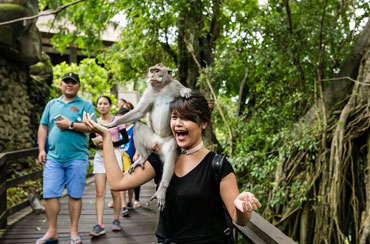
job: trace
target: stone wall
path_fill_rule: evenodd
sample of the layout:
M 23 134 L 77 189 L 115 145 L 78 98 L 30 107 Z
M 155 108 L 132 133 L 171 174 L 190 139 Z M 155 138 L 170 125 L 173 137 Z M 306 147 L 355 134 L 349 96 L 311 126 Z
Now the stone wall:
M 13 150 L 30 148 L 36 146 L 36 137 L 40 116 L 49 96 L 49 89 L 52 79 L 51 65 L 44 65 L 42 72 L 37 74 L 31 75 L 29 66 L 23 65 L 0 57 L 0 133 L 1 137 L 0 142 L 0 152 Z
M 1 137 L 0 144 L 0 152 L 24 148 L 32 148 L 32 132 L 30 126 L 30 118 L 31 110 L 33 106 L 29 100 L 27 90 L 28 68 L 9 61 L 3 58 L 0 58 L 0 133 Z
M 23 21 L 8 25 L 4 25 L 0 26 L 0 152 L 30 148 L 36 146 L 37 130 L 41 114 L 44 107 L 49 98 L 49 88 L 52 82 L 52 67 L 49 56 L 41 53 L 41 38 L 35 24 L 36 19 L 33 20 Z M 22 17 L 34 15 L 38 13 L 38 0 L 0 0 L 0 22 Z

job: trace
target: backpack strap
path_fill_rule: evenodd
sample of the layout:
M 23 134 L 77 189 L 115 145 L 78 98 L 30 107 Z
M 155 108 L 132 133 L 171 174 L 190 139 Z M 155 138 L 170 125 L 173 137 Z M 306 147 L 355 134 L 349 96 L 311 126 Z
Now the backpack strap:
M 224 162 L 225 156 L 223 156 L 219 154 L 215 154 L 214 158 L 213 158 L 211 167 L 214 178 L 215 183 L 218 190 L 218 194 L 220 191 L 220 185 L 221 179 L 222 167 Z M 223 202 L 222 204 L 223 208 L 227 227 L 224 231 L 224 234 L 226 238 L 227 243 L 231 243 L 234 244 L 235 242 L 232 235 L 233 233 L 233 229 L 232 220 Z
M 212 170 L 214 177 L 214 179 L 218 189 L 219 189 L 219 185 L 221 180 L 221 176 L 222 168 L 225 156 L 223 156 L 219 154 L 215 154 L 215 155 L 212 161 Z

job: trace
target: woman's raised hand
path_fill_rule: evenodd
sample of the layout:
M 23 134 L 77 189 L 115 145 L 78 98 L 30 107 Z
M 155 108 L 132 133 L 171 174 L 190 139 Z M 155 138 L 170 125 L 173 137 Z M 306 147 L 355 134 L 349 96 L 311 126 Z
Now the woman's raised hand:
M 94 115 L 94 113 L 90 114 L 83 112 L 83 122 L 87 127 L 91 129 L 95 132 L 101 134 L 104 138 L 104 134 L 110 133 L 108 132 L 110 131 L 106 128 L 102 126 L 95 122 L 92 118 Z
M 234 204 L 237 209 L 242 212 L 251 212 L 261 207 L 261 205 L 259 201 L 255 198 L 254 194 L 253 194 L 249 192 L 241 192 L 234 201 Z

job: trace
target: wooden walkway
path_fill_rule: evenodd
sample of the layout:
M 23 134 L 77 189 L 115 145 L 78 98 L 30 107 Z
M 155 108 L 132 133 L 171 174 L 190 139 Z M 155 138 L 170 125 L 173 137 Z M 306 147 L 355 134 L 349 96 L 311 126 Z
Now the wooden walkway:
M 131 212 L 129 217 L 120 217 L 121 225 L 124 229 L 119 232 L 111 232 L 111 226 L 113 219 L 113 210 L 106 205 L 104 216 L 104 224 L 107 233 L 103 236 L 90 238 L 89 233 L 96 223 L 95 206 L 95 186 L 92 182 L 86 186 L 83 198 L 83 207 L 81 217 L 79 223 L 79 230 L 83 243 L 112 244 L 125 243 L 129 244 L 140 243 L 153 244 L 157 243 L 154 233 L 158 222 L 158 210 L 156 205 L 156 201 L 148 201 L 155 191 L 155 186 L 152 180 L 141 187 L 140 201 L 144 206 Z M 31 213 L 10 226 L 4 230 L 0 230 L 0 243 L 3 244 L 13 243 L 32 244 L 46 232 L 47 228 L 47 223 L 45 213 L 40 214 Z M 68 210 L 68 201 L 67 197 L 62 197 L 60 201 L 61 203 L 61 210 L 58 219 L 58 236 L 60 244 L 69 243 L 69 228 L 70 224 Z M 111 199 L 110 193 L 107 189 L 106 200 L 107 204 Z

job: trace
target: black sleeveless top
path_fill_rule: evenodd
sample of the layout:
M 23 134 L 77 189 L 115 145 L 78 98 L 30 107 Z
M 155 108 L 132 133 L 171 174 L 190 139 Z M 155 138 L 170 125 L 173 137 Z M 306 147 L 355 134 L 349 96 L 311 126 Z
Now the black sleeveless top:
M 222 202 L 211 167 L 215 153 L 209 152 L 201 162 L 193 169 L 189 173 L 182 177 L 177 177 L 174 173 L 167 190 L 165 208 L 160 214 L 156 235 L 159 242 L 171 241 L 177 244 L 199 244 L 223 244 L 225 243 L 223 230 L 227 229 Z M 156 173 L 155 182 L 158 186 L 162 175 L 162 165 L 157 155 L 151 154 L 148 159 Z M 229 174 L 234 172 L 230 163 L 225 159 L 222 169 L 221 178 Z

